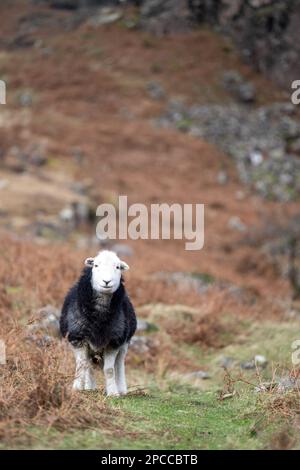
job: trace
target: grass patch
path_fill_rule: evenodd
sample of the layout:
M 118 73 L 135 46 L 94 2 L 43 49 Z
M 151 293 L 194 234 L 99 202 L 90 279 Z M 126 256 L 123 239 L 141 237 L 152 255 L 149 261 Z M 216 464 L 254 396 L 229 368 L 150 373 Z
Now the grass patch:
M 18 434 L 11 428 L 11 437 L 6 433 L 10 430 L 2 428 L 6 438 L 1 448 L 96 449 L 262 449 L 298 448 L 300 443 L 297 431 L 297 423 L 300 415 L 299 396 L 296 392 L 281 394 L 275 391 L 256 393 L 252 384 L 259 384 L 256 371 L 242 371 L 245 381 L 239 380 L 240 369 L 238 361 L 247 360 L 255 354 L 265 354 L 270 363 L 262 372 L 263 378 L 272 377 L 272 362 L 289 363 L 291 341 L 295 339 L 298 324 L 294 322 L 253 324 L 249 320 L 233 344 L 217 349 L 179 342 L 176 349 L 178 357 L 186 357 L 196 370 L 204 365 L 212 378 L 196 384 L 181 379 L 185 374 L 172 367 L 163 375 L 144 372 L 145 376 L 141 379 L 142 370 L 130 367 L 130 383 L 135 383 L 134 376 L 143 384 L 148 384 L 148 393 L 133 393 L 121 399 L 105 399 L 101 393 L 87 394 L 69 397 L 61 403 L 51 402 L 62 397 L 52 386 L 58 372 L 52 371 L 48 386 L 31 387 L 31 397 L 37 395 L 39 405 L 36 416 Z M 220 355 L 230 356 L 236 359 L 237 363 L 232 370 L 234 394 L 226 398 L 220 392 L 226 390 L 225 374 L 219 363 Z M 42 373 L 41 378 L 49 377 L 49 366 L 46 375 Z M 11 425 L 17 425 L 18 414 Z M 53 350 L 50 357 L 53 366 Z M 47 413 L 51 403 L 51 413 Z
M 131 396 L 121 399 L 108 400 L 107 406 L 115 410 L 114 420 L 118 429 L 123 428 L 124 432 L 113 433 L 102 428 L 82 431 L 78 430 L 62 434 L 52 428 L 48 433 L 38 428 L 30 430 L 35 442 L 30 448 L 83 449 L 166 449 L 170 450 L 191 449 L 259 449 L 276 447 L 277 440 L 284 439 L 295 444 L 295 439 L 290 430 L 288 438 L 283 436 L 288 424 L 279 420 L 269 420 L 266 415 L 261 415 L 262 408 L 258 401 L 257 395 L 246 390 L 231 399 L 220 401 L 215 391 L 200 392 L 193 387 L 174 384 L 169 384 L 168 390 L 161 390 L 156 387 L 151 388 L 149 394 L 145 396 Z

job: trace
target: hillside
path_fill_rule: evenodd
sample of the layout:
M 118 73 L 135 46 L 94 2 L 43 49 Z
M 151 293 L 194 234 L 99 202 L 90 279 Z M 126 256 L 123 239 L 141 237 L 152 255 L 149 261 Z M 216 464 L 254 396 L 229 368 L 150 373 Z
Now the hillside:
M 289 261 L 285 251 L 274 252 L 272 244 L 282 238 L 278 225 L 285 227 L 299 212 L 299 177 L 292 192 L 290 180 L 277 192 L 263 193 L 251 174 L 248 181 L 242 178 L 237 158 L 211 138 L 194 133 L 195 124 L 190 117 L 170 118 L 170 107 L 221 106 L 226 109 L 239 104 L 247 115 L 281 102 L 290 104 L 289 95 L 241 61 L 239 53 L 231 41 L 205 25 L 186 32 L 160 37 L 135 27 L 137 11 L 133 6 L 126 7 L 118 19 L 107 24 L 80 17 L 77 11 L 50 8 L 45 2 L 19 1 L 1 3 L 0 11 L 5 20 L 0 32 L 0 77 L 7 83 L 7 104 L 0 107 L 0 296 L 1 338 L 6 344 L 7 362 L 1 366 L 0 425 L 1 448 L 269 448 L 299 448 L 299 399 L 297 385 L 298 370 L 291 362 L 292 342 L 300 338 L 300 302 L 295 298 L 287 275 Z M 72 394 L 70 388 L 74 367 L 73 358 L 65 342 L 42 331 L 33 334 L 29 326 L 39 321 L 38 310 L 49 304 L 59 309 L 70 286 L 77 279 L 85 258 L 103 247 L 117 248 L 132 268 L 126 276 L 126 284 L 139 317 L 150 323 L 149 332 L 140 331 L 128 355 L 129 396 L 121 399 L 106 399 L 102 392 Z M 205 245 L 201 251 L 186 251 L 182 240 L 135 240 L 101 243 L 95 237 L 96 207 L 105 201 L 116 205 L 120 194 L 127 195 L 129 203 L 205 203 Z M 282 111 L 277 119 L 289 123 L 286 141 L 288 155 L 293 152 L 291 173 L 297 176 L 299 157 L 298 110 L 294 109 L 287 119 Z M 224 76 L 231 70 L 255 88 L 255 100 L 240 103 L 231 89 L 224 85 Z M 254 356 L 264 356 L 263 365 L 253 364 Z

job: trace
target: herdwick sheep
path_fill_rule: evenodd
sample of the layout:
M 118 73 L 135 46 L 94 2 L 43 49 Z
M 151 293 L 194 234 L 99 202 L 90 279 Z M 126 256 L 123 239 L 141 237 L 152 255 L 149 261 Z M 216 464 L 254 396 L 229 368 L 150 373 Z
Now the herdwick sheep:
M 102 251 L 94 258 L 88 258 L 85 262 L 85 267 L 79 280 L 71 289 L 65 299 L 60 320 L 60 328 L 62 336 L 67 338 L 71 344 L 74 352 L 76 363 L 76 374 L 73 386 L 73 390 L 96 390 L 96 385 L 93 366 L 100 358 L 103 365 L 107 396 L 126 395 L 127 389 L 124 364 L 129 342 L 135 332 L 137 323 L 134 309 L 124 287 L 122 272 L 128 270 L 129 266 L 125 262 L 120 260 L 114 252 L 108 251 Z

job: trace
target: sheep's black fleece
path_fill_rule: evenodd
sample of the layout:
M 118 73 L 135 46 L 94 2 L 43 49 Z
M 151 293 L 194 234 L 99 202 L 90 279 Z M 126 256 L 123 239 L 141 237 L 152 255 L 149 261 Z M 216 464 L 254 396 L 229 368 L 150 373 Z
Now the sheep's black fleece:
M 75 347 L 79 347 L 83 345 L 90 345 L 94 351 L 101 351 L 106 347 L 117 348 L 129 341 L 135 332 L 137 323 L 134 309 L 126 292 L 122 279 L 118 289 L 111 297 L 111 301 L 106 306 L 101 302 L 101 298 L 93 289 L 91 281 L 92 277 L 92 268 L 85 268 L 79 280 L 71 289 L 65 299 L 60 320 L 60 328 L 63 337 L 67 337 L 70 343 Z

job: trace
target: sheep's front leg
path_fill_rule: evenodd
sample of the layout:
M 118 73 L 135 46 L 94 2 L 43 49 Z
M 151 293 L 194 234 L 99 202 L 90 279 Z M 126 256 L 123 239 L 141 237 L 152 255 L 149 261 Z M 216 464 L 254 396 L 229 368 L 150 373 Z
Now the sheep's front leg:
M 117 396 L 119 395 L 118 390 L 116 383 L 115 370 L 115 363 L 117 355 L 119 351 L 119 349 L 108 349 L 104 351 L 104 373 L 106 385 L 106 392 L 108 396 Z
M 120 347 L 116 360 L 116 364 L 115 368 L 116 372 L 116 382 L 119 394 L 122 395 L 126 395 L 127 393 L 127 388 L 125 370 L 125 359 L 127 352 L 128 348 L 128 344 L 126 343 Z
M 86 370 L 85 377 L 85 390 L 95 390 L 97 389 L 97 385 L 94 373 L 94 368 L 90 361 L 89 366 Z
M 76 363 L 75 379 L 73 383 L 73 390 L 96 390 L 96 382 L 94 377 L 94 373 L 90 359 L 88 355 L 87 347 L 81 347 L 79 348 L 73 348 L 75 357 Z

